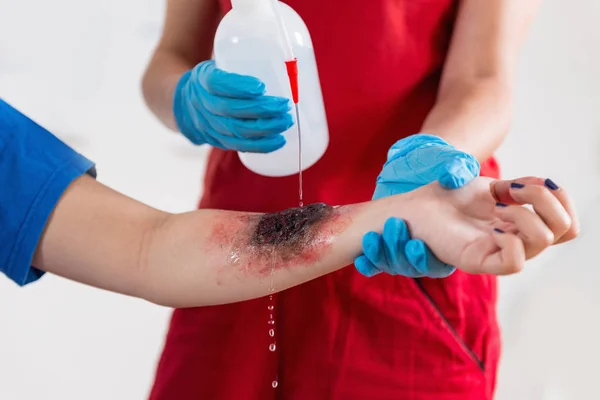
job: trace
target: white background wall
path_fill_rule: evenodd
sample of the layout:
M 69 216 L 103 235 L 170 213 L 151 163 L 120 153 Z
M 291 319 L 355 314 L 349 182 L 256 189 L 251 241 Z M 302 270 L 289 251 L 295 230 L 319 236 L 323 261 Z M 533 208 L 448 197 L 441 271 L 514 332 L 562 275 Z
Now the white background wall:
M 600 81 L 596 75 L 600 68 L 600 2 L 589 0 L 573 2 L 545 0 L 522 54 L 516 88 L 517 108 L 513 130 L 499 153 L 505 176 L 532 174 L 550 177 L 572 191 L 583 219 L 583 235 L 579 241 L 559 248 L 530 263 L 526 273 L 502 280 L 500 310 L 505 337 L 505 349 L 497 398 L 503 400 L 570 399 L 600 399 L 595 379 L 600 369 L 595 361 L 600 355 L 599 295 L 595 289 L 600 281 L 593 252 L 600 236 L 600 213 L 592 207 L 600 200 L 598 155 L 600 126 Z M 0 95 L 35 118 L 75 148 L 98 163 L 100 181 L 153 206 L 173 212 L 191 210 L 198 199 L 205 150 L 194 148 L 161 127 L 144 107 L 139 90 L 139 78 L 158 37 L 164 10 L 163 0 L 0 0 Z M 21 290 L 5 279 L 0 279 L 0 400 L 51 399 L 143 399 L 147 394 L 169 316 L 167 309 L 47 276 L 42 282 Z

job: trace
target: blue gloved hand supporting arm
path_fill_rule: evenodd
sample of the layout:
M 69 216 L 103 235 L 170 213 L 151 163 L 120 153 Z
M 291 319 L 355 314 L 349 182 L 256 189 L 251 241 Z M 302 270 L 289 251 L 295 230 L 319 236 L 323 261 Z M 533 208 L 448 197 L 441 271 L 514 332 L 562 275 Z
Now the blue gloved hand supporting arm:
M 418 134 L 398 141 L 389 150 L 388 159 L 379 175 L 373 199 L 409 192 L 437 180 L 445 189 L 455 189 L 463 186 L 479 175 L 480 164 L 474 157 L 458 150 L 438 137 L 424 134 Z M 363 237 L 363 254 L 355 260 L 355 266 L 360 273 L 370 277 L 382 272 L 416 278 L 423 277 L 439 278 L 449 276 L 456 268 L 443 263 L 436 258 L 422 241 L 411 238 L 406 223 L 398 218 L 391 218 L 385 223 L 382 234 L 370 232 Z
M 363 249 L 364 255 L 359 256 L 355 261 L 355 266 L 360 273 L 368 277 L 372 277 L 382 272 L 392 275 L 400 275 L 414 278 L 423 277 L 440 278 L 448 276 L 456 269 L 438 260 L 421 240 L 411 239 L 406 223 L 401 218 L 389 218 L 384 225 L 383 233 L 369 232 L 363 238 Z

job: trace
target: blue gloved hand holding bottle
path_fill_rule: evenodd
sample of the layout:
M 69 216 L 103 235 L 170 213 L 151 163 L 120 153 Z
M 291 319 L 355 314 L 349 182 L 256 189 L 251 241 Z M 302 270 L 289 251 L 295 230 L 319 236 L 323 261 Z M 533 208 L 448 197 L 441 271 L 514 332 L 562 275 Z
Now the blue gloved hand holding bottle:
M 455 148 L 437 136 L 425 134 L 418 134 L 398 141 L 389 149 L 387 161 L 378 177 L 373 199 L 409 192 L 437 180 L 445 189 L 456 189 L 465 185 L 479 175 L 480 166 L 476 158 Z M 424 277 L 439 278 L 449 276 L 456 269 L 438 260 L 421 240 L 411 239 L 406 223 L 398 218 L 390 218 L 385 223 L 382 233 L 370 232 L 363 237 L 363 254 L 355 260 L 356 269 L 365 276 L 373 276 L 381 272 L 412 277 Z
M 230 73 L 217 68 L 213 60 L 200 63 L 181 77 L 174 94 L 173 111 L 179 130 L 194 144 L 208 144 L 218 148 L 244 152 L 267 153 L 277 150 L 285 145 L 285 139 L 281 133 L 293 126 L 290 101 L 285 98 L 265 95 L 265 84 L 256 78 Z

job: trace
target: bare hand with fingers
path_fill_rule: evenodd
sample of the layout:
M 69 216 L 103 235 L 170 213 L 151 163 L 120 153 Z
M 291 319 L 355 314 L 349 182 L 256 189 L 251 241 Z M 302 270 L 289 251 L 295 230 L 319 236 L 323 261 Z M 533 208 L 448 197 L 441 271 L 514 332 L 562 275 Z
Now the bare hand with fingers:
M 566 192 L 549 179 L 530 177 L 507 181 L 479 177 L 461 189 L 445 190 L 436 182 L 413 191 L 413 205 L 397 215 L 407 221 L 412 237 L 426 243 L 437 258 L 466 272 L 502 275 L 519 272 L 524 266 L 525 261 L 534 257 L 550 246 L 574 239 L 579 233 L 579 223 L 571 201 Z

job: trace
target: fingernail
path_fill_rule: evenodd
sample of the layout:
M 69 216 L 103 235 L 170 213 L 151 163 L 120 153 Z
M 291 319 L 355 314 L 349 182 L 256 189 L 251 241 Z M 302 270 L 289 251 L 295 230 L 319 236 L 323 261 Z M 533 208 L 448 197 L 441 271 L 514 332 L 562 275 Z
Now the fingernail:
M 501 207 L 507 207 L 508 205 L 504 203 L 500 202 L 498 202 L 497 201 L 496 206 Z
M 559 186 L 554 183 L 551 179 L 546 179 L 544 183 L 545 183 L 545 186 L 552 190 L 558 190 L 559 188 Z
M 497 228 L 494 228 L 494 231 L 498 233 L 506 233 L 502 230 Z
M 524 187 L 526 185 L 514 182 L 512 183 L 511 183 L 510 187 L 515 189 L 519 189 Z

